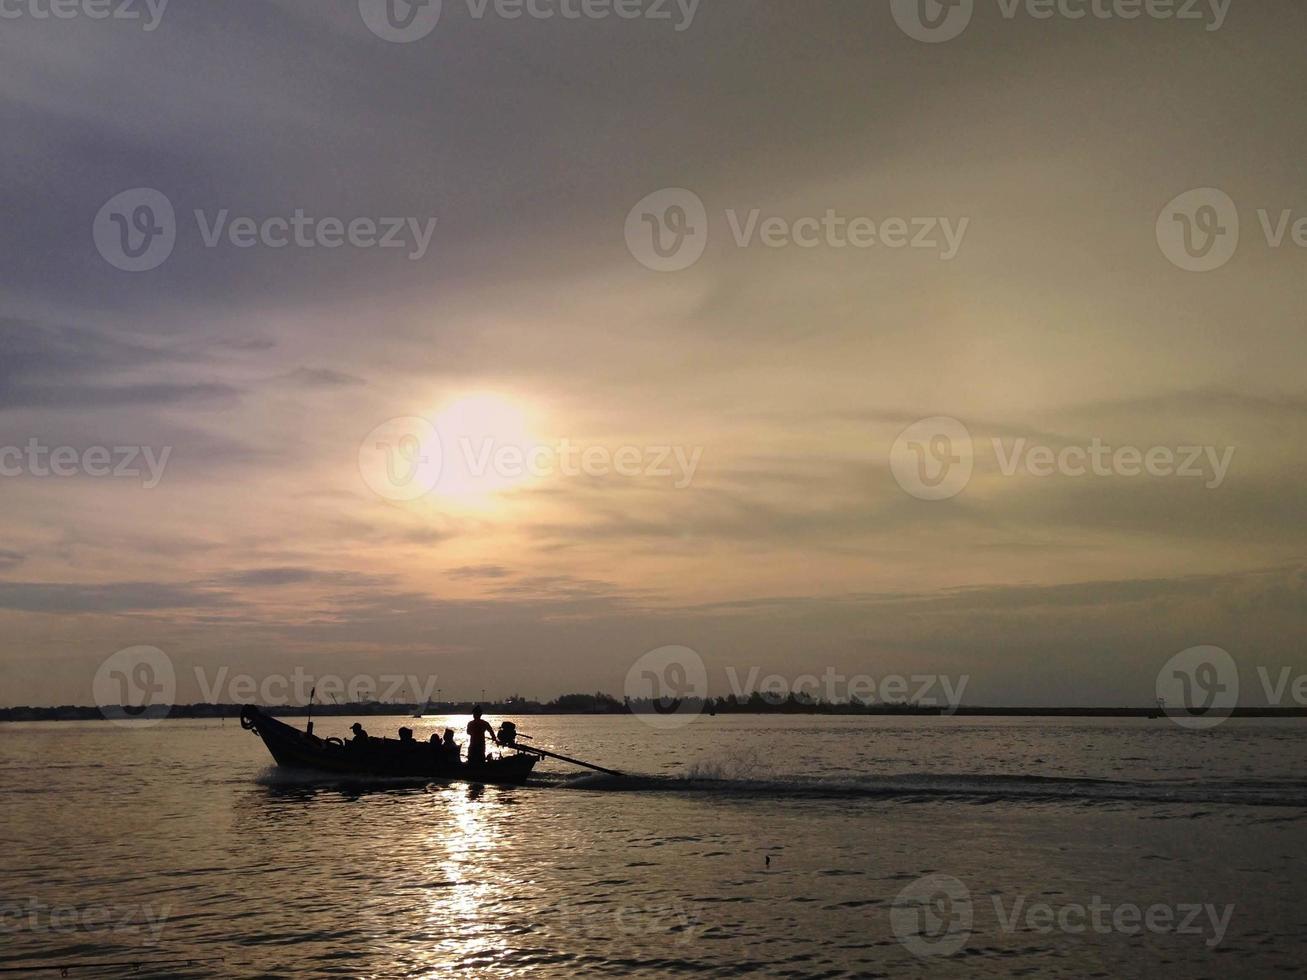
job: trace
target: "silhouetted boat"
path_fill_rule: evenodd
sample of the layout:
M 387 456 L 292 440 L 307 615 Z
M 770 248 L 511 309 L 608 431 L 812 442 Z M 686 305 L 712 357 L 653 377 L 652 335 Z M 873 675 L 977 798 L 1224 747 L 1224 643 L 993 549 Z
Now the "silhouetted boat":
M 539 759 L 539 754 L 521 750 L 475 765 L 451 759 L 430 743 L 370 737 L 361 743 L 333 737 L 322 739 L 308 731 L 302 731 L 273 718 L 253 704 L 242 707 L 240 719 L 242 728 L 253 731 L 261 738 L 278 765 L 290 768 L 345 775 L 428 778 L 438 780 L 459 780 L 498 784 L 520 784 L 526 781 Z

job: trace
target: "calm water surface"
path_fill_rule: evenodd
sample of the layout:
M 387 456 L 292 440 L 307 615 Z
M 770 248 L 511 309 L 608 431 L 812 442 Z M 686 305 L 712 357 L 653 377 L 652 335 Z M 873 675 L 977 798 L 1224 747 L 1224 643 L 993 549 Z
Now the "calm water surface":
M 0 728 L 0 779 L 4 809 L 0 871 L 0 966 L 127 958 L 224 957 L 192 968 L 145 965 L 137 976 L 546 977 L 613 975 L 1213 977 L 1303 975 L 1307 959 L 1307 724 L 1239 719 L 1202 733 L 1148 720 L 736 718 L 706 718 L 667 734 L 632 718 L 520 718 L 540 744 L 640 775 L 621 781 L 545 763 L 537 785 L 523 788 L 313 782 L 272 768 L 261 741 L 234 722 L 173 721 L 141 730 L 101 723 L 8 725 Z M 421 739 L 447 721 L 370 718 L 363 721 L 374 735 L 411 723 Z M 318 721 L 319 735 L 344 734 L 352 718 Z M 118 975 L 82 969 L 72 976 Z

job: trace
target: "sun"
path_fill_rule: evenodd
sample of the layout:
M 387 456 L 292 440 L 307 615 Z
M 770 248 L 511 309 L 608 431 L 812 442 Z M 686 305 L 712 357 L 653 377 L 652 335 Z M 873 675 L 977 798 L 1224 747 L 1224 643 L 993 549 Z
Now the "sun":
M 535 477 L 531 461 L 538 457 L 539 441 L 533 433 L 527 408 L 519 400 L 495 393 L 476 393 L 460 397 L 446 405 L 433 416 L 432 421 L 439 436 L 443 456 L 440 479 L 436 487 L 437 495 L 471 504 L 487 501 L 495 495 L 521 486 Z

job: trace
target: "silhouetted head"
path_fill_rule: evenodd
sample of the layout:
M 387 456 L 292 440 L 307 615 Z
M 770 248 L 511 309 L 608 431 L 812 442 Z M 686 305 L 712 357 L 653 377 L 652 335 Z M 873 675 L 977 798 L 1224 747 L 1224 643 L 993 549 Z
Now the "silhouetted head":
M 482 710 L 480 706 L 476 705 L 473 709 L 472 714 L 474 719 L 480 719 L 482 716 Z
M 362 727 L 361 723 L 355 722 L 351 727 L 351 731 L 357 734 L 362 731 Z
M 453 729 L 446 728 L 444 732 L 444 740 L 447 742 L 452 742 L 455 734 Z

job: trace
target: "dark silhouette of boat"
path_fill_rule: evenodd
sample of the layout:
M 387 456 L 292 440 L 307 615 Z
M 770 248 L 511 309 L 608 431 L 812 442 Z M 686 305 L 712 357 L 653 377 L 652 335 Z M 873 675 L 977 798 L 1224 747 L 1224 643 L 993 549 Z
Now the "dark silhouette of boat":
M 336 737 L 321 738 L 313 734 L 311 722 L 308 731 L 302 731 L 271 717 L 256 705 L 244 705 L 240 718 L 242 728 L 253 731 L 261 738 L 277 764 L 283 767 L 343 775 L 406 777 L 439 780 L 458 780 L 496 784 L 523 784 L 539 760 L 539 754 L 514 746 L 516 751 L 474 765 L 448 756 L 436 744 L 372 737 L 347 742 Z

